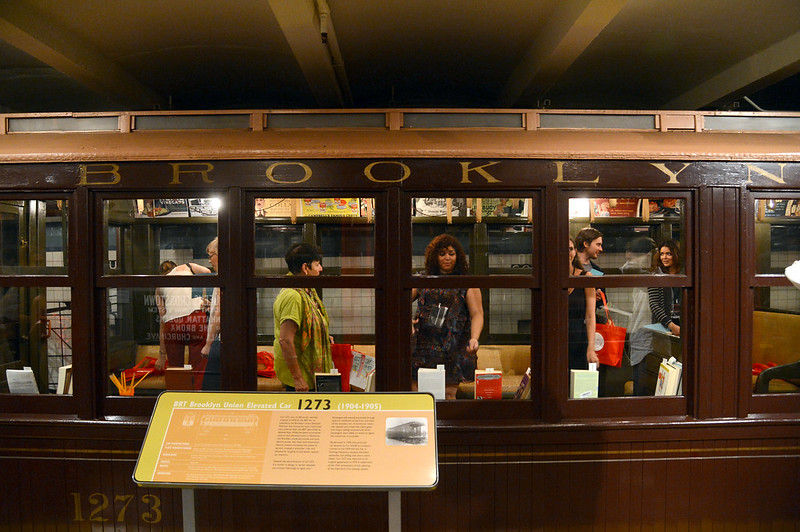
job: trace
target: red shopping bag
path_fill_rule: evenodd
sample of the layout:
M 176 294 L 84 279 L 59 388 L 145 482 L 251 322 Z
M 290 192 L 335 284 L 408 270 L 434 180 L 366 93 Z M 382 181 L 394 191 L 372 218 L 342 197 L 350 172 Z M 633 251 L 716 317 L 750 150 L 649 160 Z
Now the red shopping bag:
M 156 370 L 155 365 L 157 361 L 156 357 L 144 356 L 137 364 L 131 368 L 123 370 L 121 373 L 123 377 L 130 381 L 133 378 L 137 379 L 151 373 L 156 374 L 163 374 L 164 370 Z
M 621 367 L 622 358 L 626 335 L 626 328 L 615 326 L 612 319 L 609 315 L 607 310 L 608 306 L 606 300 L 605 295 L 602 291 L 600 292 L 607 319 L 607 323 L 603 324 L 596 324 L 595 347 L 595 351 L 601 364 L 614 367 Z
M 276 377 L 276 374 L 274 370 L 274 358 L 273 354 L 267 351 L 261 351 L 257 353 L 257 372 L 258 376 L 270 378 Z
M 349 392 L 350 388 L 349 379 L 353 363 L 352 344 L 331 344 L 331 352 L 334 365 L 341 376 L 341 390 L 344 392 Z

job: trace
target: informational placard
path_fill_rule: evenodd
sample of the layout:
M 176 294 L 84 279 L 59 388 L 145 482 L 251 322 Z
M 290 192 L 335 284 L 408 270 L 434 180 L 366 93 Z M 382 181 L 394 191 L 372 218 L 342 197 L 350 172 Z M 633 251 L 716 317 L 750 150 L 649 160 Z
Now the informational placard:
M 188 488 L 207 487 L 366 489 L 433 489 L 438 481 L 438 467 L 434 400 L 431 395 L 420 393 L 300 393 L 167 392 L 159 396 L 132 478 L 139 485 Z

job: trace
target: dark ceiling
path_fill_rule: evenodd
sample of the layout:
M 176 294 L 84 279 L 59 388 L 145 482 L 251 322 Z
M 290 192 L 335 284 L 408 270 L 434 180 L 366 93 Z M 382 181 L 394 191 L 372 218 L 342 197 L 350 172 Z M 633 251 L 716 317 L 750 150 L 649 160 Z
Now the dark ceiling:
M 79 112 L 164 109 L 392 108 L 397 107 L 460 108 L 672 109 L 800 111 L 800 0 L 227 0 L 1 0 L 0 5 L 0 112 Z

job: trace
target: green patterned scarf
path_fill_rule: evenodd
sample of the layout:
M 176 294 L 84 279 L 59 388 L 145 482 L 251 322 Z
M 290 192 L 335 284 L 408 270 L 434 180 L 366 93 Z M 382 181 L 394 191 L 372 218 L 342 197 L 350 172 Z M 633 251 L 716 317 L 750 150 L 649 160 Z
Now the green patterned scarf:
M 333 368 L 330 343 L 330 338 L 328 332 L 328 316 L 324 306 L 315 289 L 311 288 L 299 289 L 294 289 L 300 294 L 303 300 L 303 320 L 307 327 L 300 327 L 301 333 L 300 343 L 301 351 L 298 357 L 298 362 L 312 377 L 315 372 L 327 373 Z

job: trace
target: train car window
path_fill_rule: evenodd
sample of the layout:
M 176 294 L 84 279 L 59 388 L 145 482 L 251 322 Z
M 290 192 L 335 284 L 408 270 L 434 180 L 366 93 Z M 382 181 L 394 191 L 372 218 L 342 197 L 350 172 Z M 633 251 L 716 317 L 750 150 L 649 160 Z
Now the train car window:
M 38 199 L 5 197 L 0 202 L 0 275 L 9 277 L 24 276 L 26 281 L 20 284 L 12 280 L 0 289 L 0 393 L 71 394 L 72 336 L 72 291 L 68 285 L 68 201 L 64 199 Z M 59 287 L 57 278 L 34 280 L 40 276 L 64 277 L 64 285 Z
M 638 250 L 648 250 L 668 241 L 675 241 L 680 248 L 685 239 L 684 199 L 671 198 L 571 198 L 569 202 L 569 227 L 571 237 L 577 237 L 583 227 L 591 227 L 599 232 L 601 247 L 596 246 L 587 254 L 585 249 L 579 255 L 587 271 L 594 270 L 594 274 L 650 274 L 657 265 L 653 263 L 646 264 L 641 262 L 644 255 Z
M 685 235 L 685 200 L 678 198 L 569 198 L 569 280 L 589 275 L 598 279 L 598 286 L 588 287 L 568 282 L 568 372 L 570 398 L 682 395 L 681 381 L 684 359 L 684 345 L 681 334 L 681 316 L 683 312 L 686 256 Z M 626 286 L 605 286 L 601 278 L 606 275 L 634 275 Z M 672 286 L 648 286 L 646 277 L 658 276 L 663 279 L 672 275 L 682 279 L 665 283 Z M 587 372 L 590 363 L 595 363 L 597 372 Z M 591 334 L 593 321 L 595 334 Z
M 68 251 L 67 247 L 68 225 L 68 204 L 66 200 L 55 200 L 3 199 L 0 203 L 0 275 L 63 275 L 67 274 Z
M 375 349 L 375 293 L 374 289 L 338 288 L 329 287 L 322 289 L 318 288 L 312 293 L 300 288 L 261 288 L 257 290 L 257 317 L 256 321 L 258 374 L 258 391 L 285 391 L 287 386 L 295 388 L 295 377 L 291 372 L 294 359 L 290 360 L 280 345 L 280 335 L 288 333 L 279 325 L 288 319 L 298 325 L 294 334 L 295 356 L 305 381 L 311 380 L 314 373 L 330 373 L 333 365 L 341 376 L 343 391 L 364 391 L 374 378 L 374 371 L 377 363 Z M 307 312 L 302 315 L 294 315 L 291 303 L 292 298 L 299 301 L 312 301 L 320 311 Z M 331 359 L 313 356 L 326 350 L 329 339 L 321 333 L 326 330 L 333 339 L 331 347 Z M 315 384 L 306 382 L 313 390 Z M 323 266 L 322 276 L 327 274 Z
M 530 289 L 494 288 L 486 289 L 468 288 L 427 287 L 414 290 L 412 308 L 412 389 L 431 390 L 427 375 L 419 376 L 420 368 L 434 369 L 441 363 L 445 368 L 439 378 L 444 380 L 447 399 L 527 399 L 529 394 L 531 359 L 531 293 Z
M 532 200 L 524 198 L 442 198 L 418 197 L 412 199 L 412 269 L 416 275 L 425 271 L 424 257 L 426 248 L 435 236 L 446 233 L 456 238 L 465 252 L 468 260 L 468 273 L 474 275 L 531 275 L 533 254 L 532 237 Z
M 433 286 L 426 284 L 412 291 L 412 387 L 426 386 L 427 374 L 420 381 L 419 370 L 435 368 L 440 364 L 444 365 L 447 399 L 509 399 L 527 397 L 527 392 L 516 394 L 521 383 L 531 365 L 532 289 L 504 286 L 503 276 L 522 276 L 530 287 L 534 273 L 532 198 L 516 198 L 412 197 L 412 212 L 412 275 L 417 276 L 447 276 L 453 273 L 483 277 L 479 287 Z M 495 391 L 484 393 L 484 384 L 491 380 L 497 387 Z
M 107 293 L 107 343 L 106 364 L 108 379 L 106 383 L 108 395 L 135 396 L 156 395 L 166 389 L 201 389 L 208 359 L 203 350 L 206 340 L 213 293 L 213 287 L 163 286 L 148 288 L 108 288 Z M 176 274 L 188 275 L 185 265 L 178 265 Z
M 316 243 L 322 250 L 326 275 L 370 275 L 374 274 L 375 239 L 373 205 L 373 198 L 255 198 L 255 275 L 267 276 L 282 275 L 286 272 L 285 254 L 293 243 L 305 241 Z
M 103 205 L 104 237 L 104 275 L 158 275 L 164 261 L 170 261 L 178 265 L 193 263 L 203 268 L 193 268 L 199 273 L 204 268 L 211 268 L 206 248 L 211 241 L 217 237 L 217 219 L 221 201 L 214 197 L 194 198 L 125 199 L 104 200 Z
M 797 272 L 800 266 L 800 237 L 800 197 L 758 198 L 755 203 L 755 274 L 779 276 L 789 286 L 757 286 L 762 283 L 760 276 L 755 277 L 753 319 L 752 352 L 752 389 L 754 394 L 775 394 L 800 393 L 800 317 L 800 276 Z
M 569 305 L 569 361 L 571 398 L 682 395 L 679 378 L 672 390 L 659 386 L 662 361 L 667 361 L 681 373 L 684 360 L 683 343 L 680 333 L 682 305 L 682 289 L 678 287 L 642 287 L 603 288 L 608 305 L 604 306 L 596 298 L 597 289 L 574 288 L 568 289 Z M 596 319 L 593 352 L 590 348 L 586 324 L 588 297 L 592 298 Z M 590 391 L 575 385 L 574 380 L 584 378 L 590 361 L 597 363 L 597 375 Z M 596 355 L 598 359 L 590 360 L 590 353 Z
M 756 261 L 756 274 L 783 274 L 784 269 L 800 258 L 800 198 L 789 199 L 785 198 L 756 199 L 755 217 Z
M 2 315 L 0 326 L 0 393 L 71 394 L 72 334 L 71 289 L 67 287 L 39 286 L 0 286 L 0 311 Z
M 755 306 L 753 314 L 753 342 L 752 361 L 753 365 L 752 378 L 753 392 L 757 394 L 773 394 L 800 393 L 800 353 L 797 348 L 800 343 L 800 288 L 792 287 L 761 287 L 755 289 Z

